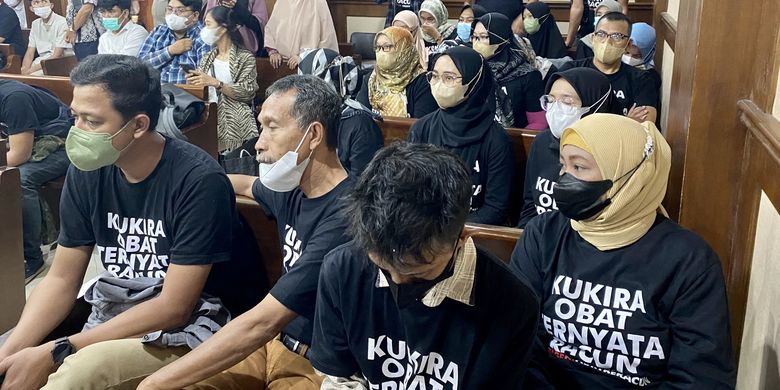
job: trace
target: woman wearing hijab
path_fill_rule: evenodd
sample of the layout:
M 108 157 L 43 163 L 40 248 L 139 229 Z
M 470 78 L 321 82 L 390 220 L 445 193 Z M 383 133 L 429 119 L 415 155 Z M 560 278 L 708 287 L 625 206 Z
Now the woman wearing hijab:
M 632 24 L 631 36 L 629 44 L 623 57 L 623 62 L 631 66 L 637 67 L 638 69 L 646 71 L 648 75 L 655 83 L 659 90 L 661 86 L 661 77 L 654 66 L 654 58 L 656 47 L 656 32 L 654 28 L 646 23 L 642 22 Z
M 593 34 L 592 32 L 577 40 L 576 45 L 576 50 L 575 59 L 577 60 L 586 58 L 590 58 L 594 56 L 593 49 Z M 616 0 L 602 0 L 597 6 L 594 12 L 594 20 L 593 24 L 594 28 L 598 23 L 601 17 L 606 14 L 612 12 L 622 12 L 622 5 Z
M 458 44 L 471 47 L 471 33 L 473 21 L 487 13 L 484 7 L 477 5 L 466 4 L 462 7 L 456 30 L 457 32 L 457 36 L 456 40 Z
M 494 119 L 495 113 L 484 103 L 492 95 L 493 83 L 489 69 L 479 54 L 472 49 L 457 45 L 434 57 L 433 71 L 428 73 L 433 94 L 439 109 L 415 122 L 410 129 L 408 141 L 415 143 L 428 143 L 444 147 L 459 155 L 472 170 L 472 184 L 471 212 L 467 220 L 478 223 L 500 225 L 506 223 L 514 165 L 514 155 L 511 142 L 505 130 Z
M 364 80 L 357 99 L 361 103 L 384 117 L 405 117 L 420 118 L 438 108 L 432 95 L 429 83 L 421 66 L 411 33 L 406 29 L 398 27 L 388 27 L 377 34 L 374 41 L 374 45 L 376 53 L 376 66 Z
M 294 69 L 298 66 L 300 52 L 304 49 L 327 48 L 338 52 L 338 44 L 335 29 L 328 5 L 325 0 L 286 0 L 276 1 L 271 16 L 265 29 L 265 45 L 268 52 L 272 66 L 277 69 L 284 60 L 290 69 Z
M 547 127 L 545 115 L 541 108 L 539 98 L 544 94 L 544 86 L 541 74 L 529 61 L 518 46 L 511 29 L 511 22 L 506 16 L 496 13 L 489 13 L 474 21 L 472 38 L 473 48 L 485 58 L 490 68 L 497 85 L 494 89 L 494 99 L 497 105 L 496 113 L 497 119 L 505 127 L 514 127 L 541 130 Z
M 225 6 L 233 11 L 232 16 L 237 24 L 240 25 L 239 31 L 243 39 L 243 43 L 245 48 L 258 56 L 264 47 L 264 27 L 268 21 L 268 14 L 265 0 L 208 0 L 206 4 L 206 13 L 217 6 Z
M 423 40 L 419 22 L 417 15 L 411 11 L 406 10 L 398 13 L 392 21 L 392 26 L 399 27 L 406 29 L 412 34 L 415 48 L 417 49 L 421 65 L 423 69 L 427 69 L 428 65 L 429 50 L 426 46 Z
M 526 165 L 524 188 L 523 207 L 517 228 L 522 228 L 536 215 L 556 209 L 552 198 L 554 186 L 560 174 L 560 163 L 559 158 L 560 138 L 564 130 L 583 117 L 596 113 L 607 113 L 620 114 L 620 108 L 613 103 L 611 86 L 608 78 L 599 71 L 589 68 L 575 68 L 553 74 L 548 81 L 544 95 L 541 99 L 542 107 L 545 111 L 549 128 L 534 138 Z
M 353 99 L 361 85 L 361 74 L 351 57 L 342 57 L 336 52 L 329 49 L 306 50 L 301 56 L 298 70 L 299 74 L 315 76 L 324 80 L 334 87 L 344 100 L 343 108 L 339 125 L 337 153 L 342 165 L 353 178 L 359 176 L 378 150 L 384 146 L 384 140 L 381 130 L 375 121 L 375 115 L 369 109 Z
M 421 5 L 419 13 L 419 17 L 421 24 L 422 36 L 426 46 L 437 46 L 445 40 L 451 40 L 457 37 L 456 26 L 448 22 L 448 12 L 446 7 L 441 0 L 425 0 Z
M 565 57 L 568 53 L 563 39 L 554 17 L 551 13 L 549 6 L 545 2 L 538 1 L 527 5 L 523 15 L 524 28 L 528 38 L 531 43 L 536 55 L 545 58 L 557 59 Z
M 730 335 L 726 292 L 720 261 L 710 246 L 697 235 L 683 228 L 668 218 L 661 204 L 665 195 L 670 168 L 670 148 L 656 127 L 650 122 L 639 123 L 630 118 L 611 114 L 593 114 L 564 129 L 560 144 L 562 174 L 553 193 L 559 211 L 542 214 L 529 222 L 513 253 L 510 267 L 534 289 L 541 302 L 541 319 L 537 336 L 539 341 L 526 380 L 528 388 L 595 389 L 617 389 L 651 385 L 664 388 L 734 389 L 736 378 Z

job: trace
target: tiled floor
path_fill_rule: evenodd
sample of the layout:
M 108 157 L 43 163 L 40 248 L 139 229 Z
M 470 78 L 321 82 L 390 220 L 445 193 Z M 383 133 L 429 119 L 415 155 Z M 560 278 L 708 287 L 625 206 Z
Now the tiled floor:
M 46 264 L 43 272 L 42 272 L 26 285 L 26 296 L 29 297 L 32 291 L 48 272 L 53 260 L 56 249 L 49 251 L 48 246 L 42 247 Z M 94 251 L 91 257 L 89 266 L 88 267 L 84 279 L 85 284 L 99 274 L 103 272 L 104 268 L 99 258 L 98 252 Z

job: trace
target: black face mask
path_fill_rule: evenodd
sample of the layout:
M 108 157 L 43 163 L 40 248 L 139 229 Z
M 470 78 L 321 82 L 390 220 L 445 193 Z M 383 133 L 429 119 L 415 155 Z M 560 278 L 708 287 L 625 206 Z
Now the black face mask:
M 564 216 L 577 221 L 587 220 L 600 212 L 611 203 L 611 199 L 600 199 L 613 185 L 612 180 L 590 181 L 584 181 L 579 179 L 568 173 L 564 173 L 559 179 L 553 189 L 553 195 L 557 208 Z
M 389 274 L 385 271 L 380 269 L 383 273 L 388 282 L 388 286 L 393 297 L 399 308 L 403 308 L 416 301 L 421 300 L 430 289 L 440 282 L 450 277 L 454 274 L 455 252 L 444 270 L 439 276 L 432 280 L 424 280 L 411 283 L 399 284 L 394 283 Z
M 580 221 L 586 220 L 591 218 L 599 213 L 611 203 L 611 198 L 601 199 L 604 194 L 613 187 L 613 180 L 589 181 L 581 180 L 568 173 L 564 173 L 559 179 L 553 189 L 553 197 L 559 211 L 565 216 L 573 220 Z M 646 155 L 636 167 L 615 180 L 618 181 L 629 175 L 629 177 L 616 192 L 615 195 L 620 191 L 633 174 L 647 158 Z

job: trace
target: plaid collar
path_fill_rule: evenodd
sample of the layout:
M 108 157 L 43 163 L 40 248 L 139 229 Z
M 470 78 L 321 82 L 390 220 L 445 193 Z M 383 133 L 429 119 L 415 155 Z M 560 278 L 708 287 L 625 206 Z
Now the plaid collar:
M 473 292 L 477 255 L 475 246 L 472 239 L 469 237 L 466 242 L 463 250 L 458 255 L 455 260 L 455 268 L 452 276 L 438 283 L 430 290 L 425 295 L 422 300 L 423 304 L 429 307 L 436 307 L 442 303 L 445 297 L 449 298 L 470 306 L 474 306 L 475 300 Z M 378 288 L 385 288 L 389 286 L 387 279 L 379 269 L 375 285 Z

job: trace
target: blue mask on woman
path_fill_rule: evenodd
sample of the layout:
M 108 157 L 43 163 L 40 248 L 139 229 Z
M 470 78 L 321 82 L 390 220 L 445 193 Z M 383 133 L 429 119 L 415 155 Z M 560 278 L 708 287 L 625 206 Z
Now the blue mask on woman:
M 471 29 L 471 24 L 464 22 L 459 22 L 457 26 L 457 35 L 460 40 L 464 42 L 468 42 L 470 41 Z

